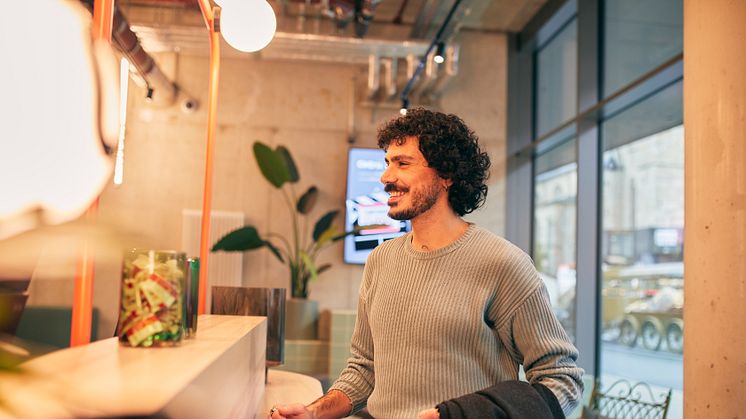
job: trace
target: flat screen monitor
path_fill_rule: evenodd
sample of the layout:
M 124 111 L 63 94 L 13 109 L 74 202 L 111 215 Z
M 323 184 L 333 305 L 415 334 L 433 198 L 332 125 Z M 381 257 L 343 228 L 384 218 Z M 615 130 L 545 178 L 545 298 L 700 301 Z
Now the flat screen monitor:
M 347 236 L 344 243 L 344 262 L 354 264 L 364 264 L 369 253 L 377 246 L 385 241 L 401 236 L 411 229 L 410 222 L 394 220 L 387 216 L 389 208 L 387 204 L 388 196 L 380 179 L 385 167 L 385 152 L 379 149 L 357 148 L 351 148 L 349 152 L 347 178 L 345 226 L 347 232 L 358 226 L 374 225 L 378 227 L 367 229 L 363 228 L 357 233 Z

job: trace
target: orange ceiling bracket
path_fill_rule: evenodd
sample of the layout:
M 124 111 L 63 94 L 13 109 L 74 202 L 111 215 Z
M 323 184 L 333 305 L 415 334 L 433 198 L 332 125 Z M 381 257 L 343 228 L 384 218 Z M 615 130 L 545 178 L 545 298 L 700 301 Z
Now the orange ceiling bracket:
M 71 338 L 70 343 L 71 347 L 82 345 L 90 343 L 92 322 L 94 271 L 94 258 L 93 249 L 88 241 L 84 240 L 80 257 L 76 266 L 73 294 L 71 328 Z M 94 6 L 92 28 L 92 36 L 94 40 L 104 40 L 111 43 L 114 4 L 114 0 L 94 0 Z M 98 198 L 86 212 L 85 217 L 94 217 L 97 211 L 98 203 Z
M 210 229 L 210 220 L 212 193 L 212 185 L 214 142 L 216 123 L 220 60 L 220 34 L 219 23 L 220 7 L 216 6 L 213 9 L 208 0 L 198 0 L 210 37 L 210 72 L 208 102 L 208 123 L 203 200 L 201 226 L 200 251 L 199 306 L 198 312 L 203 315 L 206 311 L 206 296 L 208 280 L 208 260 L 210 249 L 209 237 Z

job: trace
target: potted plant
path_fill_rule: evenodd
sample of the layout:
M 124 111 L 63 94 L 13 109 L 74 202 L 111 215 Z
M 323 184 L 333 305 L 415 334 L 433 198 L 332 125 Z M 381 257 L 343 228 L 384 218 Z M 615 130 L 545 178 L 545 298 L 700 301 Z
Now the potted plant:
M 308 300 L 308 283 L 330 268 L 330 264 L 317 266 L 316 259 L 320 252 L 352 232 L 344 233 L 332 224 L 340 210 L 331 210 L 320 217 L 315 223 L 312 231 L 309 231 L 308 216 L 314 207 L 318 196 L 318 188 L 312 185 L 298 198 L 294 186 L 300 179 L 297 167 L 288 149 L 280 145 L 273 150 L 267 145 L 257 141 L 253 146 L 254 156 L 264 178 L 273 186 L 282 192 L 282 197 L 288 208 L 291 216 L 292 234 L 288 238 L 272 231 L 261 235 L 253 225 L 246 225 L 225 235 L 212 247 L 212 251 L 249 251 L 263 248 L 267 248 L 277 260 L 287 265 L 290 276 L 290 288 L 293 299 L 287 302 L 286 329 L 287 337 L 291 339 L 316 339 L 315 325 L 318 314 L 317 303 Z M 293 320 L 294 310 L 300 310 L 299 319 Z

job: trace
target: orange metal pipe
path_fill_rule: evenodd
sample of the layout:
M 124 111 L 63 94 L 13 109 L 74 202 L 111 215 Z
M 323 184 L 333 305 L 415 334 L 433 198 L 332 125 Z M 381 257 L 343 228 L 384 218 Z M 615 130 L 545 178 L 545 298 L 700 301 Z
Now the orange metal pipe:
M 114 0 L 95 0 L 94 4 L 92 30 L 94 40 L 102 39 L 111 42 L 112 31 L 114 10 Z
M 207 137 L 205 171 L 201 227 L 200 250 L 199 306 L 198 313 L 203 315 L 206 311 L 206 298 L 208 279 L 208 260 L 210 249 L 209 237 L 210 229 L 210 219 L 212 191 L 213 157 L 219 80 L 220 58 L 220 33 L 215 30 L 215 21 L 212 13 L 206 0 L 199 0 L 210 34 L 210 69 L 208 111 L 208 133 Z
M 213 25 L 214 15 L 212 7 L 209 0 L 198 0 L 198 1 L 206 27 L 207 27 L 208 31 L 213 32 Z
M 94 272 L 94 254 L 89 242 L 84 241 L 81 251 L 81 255 L 76 266 L 73 295 L 70 346 L 72 347 L 90 343 L 92 320 Z M 111 43 L 114 8 L 114 0 L 95 0 L 94 4 L 92 28 L 92 36 L 94 40 L 104 40 Z M 98 203 L 98 198 L 91 206 L 85 214 L 87 218 L 94 217 L 97 211 Z
M 94 272 L 94 254 L 93 249 L 88 241 L 84 239 L 81 251 L 81 255 L 76 266 L 76 273 L 74 283 L 71 328 L 71 337 L 70 346 L 73 347 L 90 343 L 92 321 Z M 97 212 L 98 202 L 98 198 L 86 212 L 85 217 L 88 218 L 94 217 Z

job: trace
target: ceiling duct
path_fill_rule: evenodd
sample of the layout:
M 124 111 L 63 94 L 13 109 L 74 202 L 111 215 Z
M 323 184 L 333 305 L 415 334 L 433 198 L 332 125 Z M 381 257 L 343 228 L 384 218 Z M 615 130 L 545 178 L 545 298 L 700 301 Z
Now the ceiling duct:
M 432 26 L 435 19 L 435 14 L 437 14 L 439 10 L 447 12 L 450 8 L 450 4 L 446 7 L 444 3 L 452 3 L 451 1 L 425 0 L 421 5 L 419 12 L 417 14 L 416 19 L 410 33 L 410 37 L 416 39 L 426 39 L 426 33 L 428 28 Z
M 133 80 L 140 86 L 147 89 L 147 97 L 149 102 L 159 105 L 169 105 L 173 104 L 179 91 L 178 86 L 166 76 L 143 46 L 119 7 L 116 3 L 113 10 L 111 44 L 128 60 Z M 93 14 L 93 0 L 81 0 L 82 4 Z
M 143 87 L 148 88 L 148 98 L 152 103 L 160 105 L 169 105 L 174 103 L 178 90 L 177 85 L 167 78 L 149 54 L 144 50 L 135 33 L 131 30 L 128 22 L 119 8 L 115 7 L 113 21 L 112 40 L 114 45 L 129 61 L 131 68 L 135 69 L 136 76 L 134 80 Z
M 381 61 L 379 57 L 375 55 L 370 55 L 369 58 L 368 72 L 367 89 L 367 100 L 374 100 L 377 98 L 378 92 L 380 88 L 380 79 Z
M 280 11 L 283 18 L 295 19 L 294 30 L 300 33 L 321 33 L 321 20 L 327 20 L 333 23 L 333 28 L 331 32 L 335 32 L 339 35 L 346 33 L 349 23 L 353 23 L 354 37 L 361 38 L 366 35 L 369 27 L 373 20 L 376 7 L 382 0 L 299 0 L 289 1 L 285 0 L 281 3 Z M 309 20 L 313 20 L 313 27 L 308 29 L 307 24 Z
M 462 25 L 465 18 L 471 14 L 471 10 L 476 4 L 489 3 L 489 0 L 464 0 L 453 16 L 449 18 L 449 14 L 454 5 L 462 0 L 451 0 L 447 1 L 435 0 L 426 0 L 422 4 L 416 20 L 410 33 L 410 38 L 415 39 L 433 39 L 439 32 L 439 39 L 444 41 L 452 38 L 458 32 Z M 448 22 L 445 27 L 441 27 L 448 18 Z
M 398 90 L 397 86 L 398 58 L 388 57 L 379 57 L 372 54 L 369 58 L 368 73 L 367 100 L 372 101 L 381 100 L 385 101 L 394 99 Z
M 429 40 L 412 39 L 404 40 L 378 36 L 361 38 L 347 35 L 327 35 L 307 32 L 320 26 L 322 32 L 328 32 L 333 21 L 328 14 L 332 7 L 341 4 L 341 0 L 284 1 L 276 9 L 278 13 L 278 30 L 272 42 L 259 53 L 249 54 L 239 52 L 229 47 L 222 51 L 223 58 L 275 60 L 301 60 L 319 62 L 353 64 L 368 67 L 364 100 L 371 101 L 391 101 L 405 86 L 397 85 L 399 60 L 406 60 L 407 77 L 411 78 L 419 61 L 431 45 Z M 203 24 L 198 14 L 165 8 L 149 9 L 135 5 L 126 10 L 134 24 L 132 28 L 144 49 L 150 53 L 171 52 L 205 56 L 209 51 L 209 38 L 205 36 Z M 431 63 L 427 79 L 418 81 L 413 88 L 414 97 L 437 96 L 439 87 L 444 86 L 458 68 L 452 63 L 444 63 L 438 68 Z M 400 4 L 381 4 L 380 12 L 391 14 L 400 10 Z M 363 7 L 379 5 L 378 1 L 362 1 Z M 345 0 L 347 8 L 354 11 L 355 0 Z M 403 25 L 395 32 L 405 36 L 401 31 L 408 31 L 407 26 Z M 394 25 L 390 23 L 382 22 L 389 29 Z
M 375 9 L 378 4 L 382 0 L 328 0 L 328 8 L 325 13 L 334 19 L 339 32 L 343 32 L 350 22 L 354 22 L 354 31 L 356 37 L 361 38 L 365 36 L 374 17 Z
M 398 90 L 396 85 L 398 72 L 398 58 L 392 58 L 388 57 L 381 60 L 383 73 L 382 80 L 383 78 L 383 91 L 385 100 L 391 100 L 395 98 Z
M 380 0 L 355 0 L 355 35 L 360 38 L 364 37 L 368 30 L 370 24 L 373 19 L 376 5 L 378 4 Z
M 368 64 L 370 54 L 382 57 L 403 58 L 411 54 L 419 56 L 425 53 L 429 43 L 421 41 L 396 41 L 373 39 L 361 39 L 337 36 L 283 32 L 278 31 L 270 44 L 259 53 L 253 54 L 242 53 L 231 48 L 226 48 L 222 53 L 223 57 L 238 58 L 251 58 L 301 60 L 355 64 Z M 209 39 L 205 36 L 203 27 L 188 26 L 132 25 L 145 50 L 153 53 L 178 51 L 185 54 L 206 55 L 209 51 Z
M 423 88 L 419 95 L 422 97 L 427 98 L 427 100 L 431 102 L 437 99 L 443 92 L 453 78 L 458 74 L 459 56 L 460 49 L 459 45 L 451 45 L 445 49 L 445 60 L 443 64 L 438 65 L 438 73 L 434 83 L 430 84 L 429 88 Z
M 301 33 L 320 33 L 321 29 L 321 20 L 325 18 L 325 11 L 329 11 L 329 1 L 325 0 L 313 2 L 310 0 L 302 0 L 296 2 L 294 7 L 291 8 L 291 4 L 286 1 L 281 1 L 281 14 L 278 18 L 278 26 L 282 24 L 282 18 L 289 19 L 295 18 L 294 31 Z M 313 25 L 310 29 L 307 24 L 310 19 Z
M 416 72 L 421 60 L 420 56 L 411 54 L 406 57 L 406 65 L 407 63 L 406 74 L 407 80 L 412 80 Z M 422 78 L 418 78 L 410 88 L 409 93 L 412 97 L 418 97 L 418 92 L 422 83 Z

